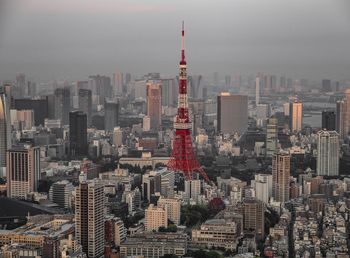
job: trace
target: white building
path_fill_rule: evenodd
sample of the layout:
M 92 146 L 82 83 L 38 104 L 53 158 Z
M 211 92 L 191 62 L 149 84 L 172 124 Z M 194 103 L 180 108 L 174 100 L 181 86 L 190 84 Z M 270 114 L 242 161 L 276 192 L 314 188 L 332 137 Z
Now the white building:
M 320 130 L 317 135 L 317 175 L 333 176 L 337 176 L 339 173 L 339 137 L 338 132 L 334 131 Z

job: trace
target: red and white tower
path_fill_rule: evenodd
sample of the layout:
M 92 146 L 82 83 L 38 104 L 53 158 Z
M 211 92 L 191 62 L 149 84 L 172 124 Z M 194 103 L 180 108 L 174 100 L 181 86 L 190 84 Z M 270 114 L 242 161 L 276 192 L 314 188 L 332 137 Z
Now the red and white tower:
M 193 173 L 199 173 L 206 181 L 210 181 L 204 171 L 201 167 L 195 155 L 192 144 L 191 129 L 192 126 L 189 115 L 188 103 L 187 88 L 187 79 L 186 66 L 184 44 L 184 22 L 182 25 L 182 40 L 181 59 L 179 67 L 179 84 L 178 107 L 177 116 L 176 114 L 174 125 L 175 130 L 176 130 L 174 139 L 173 144 L 172 156 L 168 164 L 168 168 L 174 171 L 183 173 L 187 180 L 192 180 L 193 176 Z

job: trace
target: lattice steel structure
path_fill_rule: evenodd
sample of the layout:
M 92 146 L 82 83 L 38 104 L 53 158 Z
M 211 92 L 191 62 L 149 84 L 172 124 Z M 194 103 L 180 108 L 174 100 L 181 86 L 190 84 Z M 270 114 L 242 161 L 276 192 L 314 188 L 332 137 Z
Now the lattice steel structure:
M 178 105 L 178 109 L 177 114 L 175 118 L 174 127 L 176 131 L 173 143 L 172 157 L 168 164 L 168 169 L 178 172 L 183 173 L 187 180 L 192 180 L 193 176 L 193 173 L 199 173 L 206 181 L 210 181 L 209 180 L 206 174 L 200 165 L 193 150 L 191 132 L 192 123 L 191 123 L 189 115 L 188 103 L 187 88 L 187 79 L 186 66 L 184 44 L 184 22 L 182 25 L 182 38 L 181 59 L 179 67 L 179 86 Z

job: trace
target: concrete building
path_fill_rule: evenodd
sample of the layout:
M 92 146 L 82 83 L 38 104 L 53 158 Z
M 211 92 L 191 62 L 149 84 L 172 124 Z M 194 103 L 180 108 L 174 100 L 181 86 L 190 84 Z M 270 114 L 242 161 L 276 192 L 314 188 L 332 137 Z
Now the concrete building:
M 266 155 L 267 157 L 271 157 L 277 152 L 278 146 L 278 122 L 276 118 L 269 118 L 267 122 L 266 129 L 266 143 L 265 141 Z
M 88 148 L 87 140 L 87 115 L 81 111 L 73 111 L 69 113 L 69 135 L 70 151 L 70 155 L 74 157 L 75 156 L 83 155 L 87 154 L 87 146 Z
M 143 119 L 143 131 L 147 132 L 150 131 L 151 127 L 151 120 L 149 116 L 144 116 Z
M 109 100 L 106 100 L 104 106 L 105 112 L 104 123 L 105 127 L 105 131 L 110 131 L 111 133 L 114 129 L 114 128 L 118 126 L 119 118 L 119 103 Z
M 322 130 L 317 133 L 317 175 L 326 176 L 337 176 L 339 173 L 339 148 L 340 150 L 339 141 L 339 136 L 337 132 L 333 131 Z
M 123 145 L 123 132 L 120 127 L 115 127 L 113 131 L 113 144 L 116 146 L 114 147 L 119 147 Z
M 86 253 L 89 258 L 96 258 L 103 257 L 104 251 L 104 230 L 105 232 L 104 223 L 104 187 L 99 180 L 95 180 L 91 181 L 87 181 L 80 183 L 76 190 L 75 209 L 75 222 L 76 226 L 75 231 L 75 235 L 78 243 L 82 245 L 82 250 Z
M 158 201 L 157 203 L 157 207 L 163 208 L 167 210 L 168 219 L 172 221 L 176 226 L 180 225 L 181 204 L 181 202 L 179 199 L 171 198 L 165 198 L 161 197 Z
M 6 160 L 6 152 L 11 146 L 11 133 L 10 118 L 10 114 L 9 103 L 7 97 L 4 93 L 0 93 L 0 176 L 5 176 Z
M 49 193 L 49 197 L 50 201 L 59 205 L 59 207 L 63 208 L 68 209 L 72 207 L 72 192 L 74 191 L 74 187 L 70 182 L 66 180 L 62 180 L 62 181 L 55 182 L 50 188 Z
M 158 231 L 159 227 L 168 227 L 168 216 L 167 209 L 165 208 L 155 206 L 151 203 L 145 211 L 145 231 Z
M 199 180 L 186 180 L 185 183 L 185 190 L 186 200 L 187 202 L 192 201 L 196 203 L 198 203 L 199 199 L 199 195 L 201 194 L 201 181 Z
M 178 257 L 183 257 L 187 252 L 187 235 L 179 233 L 156 233 L 144 232 L 146 233 L 137 234 L 131 237 L 129 237 L 121 244 L 120 249 L 120 258 L 133 257 L 156 258 L 162 257 L 167 254 L 172 254 Z
M 161 119 L 162 111 L 161 104 L 162 88 L 161 84 L 153 81 L 149 82 L 148 82 L 146 86 L 147 90 L 147 114 L 150 118 L 150 129 L 153 131 L 157 131 L 160 129 L 161 123 Z
M 293 132 L 300 132 L 302 128 L 302 116 L 303 118 L 302 103 L 300 102 L 292 102 L 294 103 L 290 103 L 290 130 Z
M 70 90 L 67 86 L 66 88 L 57 88 L 54 93 L 54 118 L 56 119 L 60 119 L 63 125 L 67 125 L 69 122 L 69 115 L 71 103 L 70 96 Z
M 222 92 L 217 98 L 217 131 L 221 133 L 232 133 L 237 132 L 241 134 L 247 130 L 248 122 L 248 97 L 241 95 L 232 95 L 227 92 Z
M 234 221 L 230 222 L 227 222 L 223 219 L 212 219 L 207 221 L 201 225 L 199 229 L 192 229 L 192 242 L 197 245 L 201 247 L 210 249 L 215 247 L 223 248 L 229 250 L 236 250 L 237 246 L 237 225 Z
M 92 94 L 91 90 L 85 89 L 79 89 L 78 96 L 78 98 L 79 110 L 83 111 L 87 116 L 87 123 L 88 127 L 91 126 L 92 120 Z
M 272 161 L 272 171 L 273 189 L 273 193 L 272 193 L 275 200 L 275 201 L 280 202 L 285 202 L 289 200 L 290 180 L 290 155 L 286 153 L 278 153 L 273 156 Z
M 15 131 L 16 130 L 31 130 L 34 125 L 34 111 L 32 110 L 18 110 L 12 109 L 10 110 L 11 124 Z
M 28 193 L 37 191 L 38 186 L 41 172 L 40 167 L 40 148 L 36 147 L 29 147 L 25 148 L 17 147 L 19 148 L 14 148 L 7 151 L 7 165 L 6 169 L 7 175 L 7 196 L 10 198 L 26 199 Z
M 263 239 L 264 237 L 265 229 L 264 231 L 265 223 L 265 216 L 264 214 L 265 210 L 265 206 L 263 202 L 254 198 L 248 198 L 250 199 L 245 199 L 243 202 L 243 220 L 244 230 L 247 231 L 253 231 L 255 235 L 258 239 Z

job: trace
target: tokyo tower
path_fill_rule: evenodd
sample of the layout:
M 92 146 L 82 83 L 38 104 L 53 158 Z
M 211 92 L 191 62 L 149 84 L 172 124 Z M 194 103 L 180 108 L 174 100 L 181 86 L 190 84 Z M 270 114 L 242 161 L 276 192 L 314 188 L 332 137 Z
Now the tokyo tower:
M 167 165 L 169 169 L 183 174 L 187 180 L 193 180 L 193 173 L 199 173 L 208 183 L 209 181 L 208 177 L 204 171 L 201 167 L 195 155 L 192 144 L 191 130 L 192 124 L 190 120 L 189 113 L 188 105 L 187 86 L 187 79 L 186 66 L 184 44 L 184 21 L 182 24 L 182 37 L 181 60 L 179 66 L 179 84 L 178 107 L 177 114 L 174 122 L 175 136 L 173 142 L 173 146 L 171 158 Z

